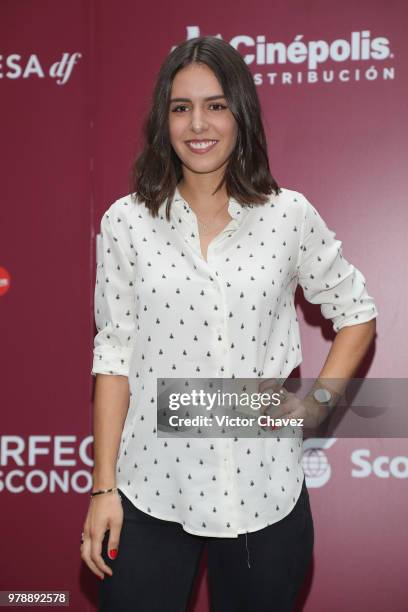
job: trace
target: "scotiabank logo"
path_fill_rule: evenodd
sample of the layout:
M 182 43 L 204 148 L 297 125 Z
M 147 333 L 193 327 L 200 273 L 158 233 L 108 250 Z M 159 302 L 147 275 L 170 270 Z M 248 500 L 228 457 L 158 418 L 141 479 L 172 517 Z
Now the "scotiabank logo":
M 326 451 L 334 445 L 337 439 L 335 438 L 309 438 L 303 442 L 303 454 L 302 463 L 306 479 L 306 484 L 308 488 L 322 487 L 329 481 L 332 475 L 332 468 Z
M 321 38 L 317 40 L 308 40 L 304 34 L 296 34 L 293 39 L 272 41 L 263 34 L 254 36 L 243 34 L 235 36 L 228 42 L 240 52 L 246 63 L 266 70 L 254 74 L 255 85 L 287 85 L 357 81 L 389 80 L 395 78 L 395 68 L 389 61 L 384 65 L 385 60 L 391 60 L 395 57 L 391 50 L 389 38 L 382 36 L 372 36 L 370 29 L 360 31 L 352 31 L 343 37 L 332 40 Z M 187 40 L 200 36 L 199 26 L 187 26 Z M 222 38 L 221 34 L 217 34 L 216 38 Z
M 351 460 L 354 467 L 351 473 L 354 478 L 366 478 L 372 476 L 380 478 L 396 478 L 401 479 L 408 478 L 408 456 L 396 456 L 392 457 L 384 455 L 372 458 L 371 453 L 369 449 L 357 449 L 351 453 Z
M 351 464 L 352 462 L 351 475 L 352 478 L 391 478 L 404 479 L 408 478 L 408 456 L 400 455 L 391 456 L 385 455 L 372 456 L 370 449 L 355 449 L 351 454 Z M 316 438 L 311 438 L 304 441 L 303 446 L 303 458 L 302 462 L 308 488 L 312 488 L 321 487 L 328 483 L 332 476 L 332 468 L 327 451 L 333 446 L 337 439 L 333 438 L 322 439 Z M 345 463 L 340 463 L 336 468 L 337 470 L 344 471 Z
M 78 52 L 75 53 L 63 52 L 61 59 L 51 62 L 41 62 L 38 56 L 35 53 L 25 57 L 15 53 L 7 56 L 0 55 L 0 78 L 17 79 L 21 79 L 36 78 L 41 79 L 50 78 L 55 80 L 56 84 L 63 85 L 67 83 L 72 74 L 75 65 L 83 55 Z

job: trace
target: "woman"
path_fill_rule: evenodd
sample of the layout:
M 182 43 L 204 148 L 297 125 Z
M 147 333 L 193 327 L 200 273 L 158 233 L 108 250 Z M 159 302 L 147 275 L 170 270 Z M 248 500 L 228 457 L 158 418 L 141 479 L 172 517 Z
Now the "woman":
M 269 170 L 267 148 L 256 89 L 251 74 L 238 51 L 216 37 L 201 37 L 179 44 L 164 61 L 157 80 L 145 132 L 145 147 L 133 168 L 132 193 L 115 201 L 102 217 L 95 294 L 96 334 L 92 374 L 96 376 L 94 411 L 94 462 L 92 496 L 84 526 L 81 557 L 101 580 L 99 610 L 186 611 L 204 544 L 208 544 L 208 571 L 212 611 L 291 611 L 312 557 L 314 529 L 301 460 L 302 434 L 288 437 L 190 437 L 158 435 L 157 400 L 159 378 L 254 378 L 260 390 L 277 390 L 276 379 L 285 380 L 302 359 L 294 299 L 295 287 L 300 284 L 307 300 L 321 306 L 322 314 L 333 321 L 336 338 L 315 386 L 303 401 L 282 389 L 280 413 L 302 416 L 307 424 L 319 423 L 342 390 L 326 379 L 348 380 L 355 372 L 375 334 L 376 305 L 366 291 L 364 275 L 342 257 L 340 245 L 319 214 L 301 193 L 279 187 Z M 331 390 L 325 404 L 315 388 Z

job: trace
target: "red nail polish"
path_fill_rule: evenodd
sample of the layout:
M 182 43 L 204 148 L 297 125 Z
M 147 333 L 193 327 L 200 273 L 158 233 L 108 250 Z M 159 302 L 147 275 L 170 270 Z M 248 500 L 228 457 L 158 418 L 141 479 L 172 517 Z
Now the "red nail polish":
M 115 559 L 117 555 L 117 549 L 111 549 L 109 552 L 109 556 L 111 559 Z

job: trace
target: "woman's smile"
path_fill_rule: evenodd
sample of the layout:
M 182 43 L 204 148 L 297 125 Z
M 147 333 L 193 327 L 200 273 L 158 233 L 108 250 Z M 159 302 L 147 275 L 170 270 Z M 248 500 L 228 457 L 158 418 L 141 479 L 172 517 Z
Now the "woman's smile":
M 213 149 L 218 142 L 218 140 L 190 140 L 185 142 L 190 150 L 194 153 L 203 154 Z

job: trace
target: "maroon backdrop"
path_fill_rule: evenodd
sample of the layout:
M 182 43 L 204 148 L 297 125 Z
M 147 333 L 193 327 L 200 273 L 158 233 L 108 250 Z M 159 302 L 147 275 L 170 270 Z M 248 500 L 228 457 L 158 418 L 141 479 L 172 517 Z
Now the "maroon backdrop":
M 403 378 L 407 371 L 406 322 L 408 293 L 406 252 L 408 219 L 406 198 L 407 128 L 406 115 L 408 55 L 404 1 L 366 0 L 337 2 L 290 0 L 223 3 L 210 0 L 200 6 L 181 0 L 176 4 L 157 0 L 146 5 L 129 0 L 3 1 L 0 5 L 0 88 L 2 135 L 0 252 L 1 364 L 3 413 L 0 442 L 0 496 L 3 524 L 1 590 L 70 590 L 72 609 L 86 612 L 96 609 L 97 580 L 80 560 L 79 539 L 88 502 L 92 464 L 91 409 L 95 239 L 101 216 L 112 201 L 128 193 L 129 166 L 140 145 L 140 130 L 160 63 L 175 44 L 197 35 L 219 35 L 236 46 L 248 62 L 259 91 L 268 138 L 272 171 L 281 185 L 305 193 L 342 240 L 344 256 L 362 270 L 378 307 L 377 340 L 356 376 Z M 405 527 L 408 497 L 408 453 L 406 439 L 332 439 L 305 442 L 304 462 L 316 529 L 314 561 L 298 605 L 305 610 L 399 612 L 406 607 L 407 590 L 403 578 L 408 573 Z M 307 303 L 298 290 L 297 299 L 304 358 L 297 375 L 313 378 L 320 371 L 334 336 L 329 322 L 322 321 L 319 309 Z M 195 612 L 209 611 L 204 556 L 193 608 Z

